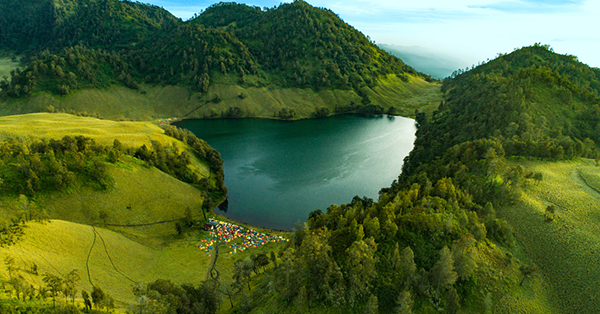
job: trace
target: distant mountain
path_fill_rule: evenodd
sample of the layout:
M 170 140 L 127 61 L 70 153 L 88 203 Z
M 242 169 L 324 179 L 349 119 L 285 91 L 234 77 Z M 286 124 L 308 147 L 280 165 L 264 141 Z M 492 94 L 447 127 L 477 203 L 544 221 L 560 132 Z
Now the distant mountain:
M 451 75 L 453 71 L 462 67 L 462 62 L 444 54 L 433 52 L 424 48 L 416 46 L 404 46 L 384 44 L 377 44 L 380 48 L 399 58 L 408 65 L 412 67 L 416 70 L 437 79 L 443 79 Z

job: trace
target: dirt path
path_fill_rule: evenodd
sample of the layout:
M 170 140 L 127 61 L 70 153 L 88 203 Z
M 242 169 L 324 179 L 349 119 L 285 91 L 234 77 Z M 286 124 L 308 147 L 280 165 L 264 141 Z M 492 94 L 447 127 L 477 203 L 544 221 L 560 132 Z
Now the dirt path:
M 595 189 L 589 185 L 587 183 L 580 173 L 580 168 L 574 168 L 570 175 L 571 179 L 582 187 L 582 190 L 591 196 L 600 199 L 600 192 Z

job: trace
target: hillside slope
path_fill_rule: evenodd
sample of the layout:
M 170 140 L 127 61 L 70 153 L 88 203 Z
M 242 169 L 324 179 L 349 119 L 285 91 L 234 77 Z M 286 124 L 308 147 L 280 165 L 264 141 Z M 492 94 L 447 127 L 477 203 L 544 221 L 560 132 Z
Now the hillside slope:
M 407 168 L 432 159 L 454 145 L 479 139 L 498 138 L 502 143 L 507 156 L 526 156 L 561 159 L 579 156 L 596 157 L 600 125 L 600 71 L 581 63 L 574 56 L 554 54 L 548 47 L 537 45 L 525 47 L 464 73 L 455 73 L 455 78 L 445 79 L 443 87 L 445 101 L 430 120 L 423 116 L 416 122 L 421 125 L 414 152 L 408 157 L 413 162 L 405 163 Z
M 433 182 L 447 178 L 470 195 L 473 202 L 483 207 L 476 210 L 478 216 L 497 219 L 485 223 L 487 235 L 510 249 L 513 230 L 516 240 L 514 248 L 522 248 L 524 255 L 515 250 L 524 265 L 533 262 L 529 268 L 522 267 L 523 274 L 535 269 L 546 288 L 550 307 L 555 313 L 594 312 L 597 307 L 597 293 L 592 288 L 599 275 L 588 269 L 596 258 L 593 254 L 599 245 L 594 224 L 597 214 L 595 194 L 588 185 L 597 178 L 597 171 L 589 161 L 558 161 L 577 160 L 581 157 L 599 158 L 598 133 L 600 111 L 598 93 L 598 70 L 579 63 L 574 56 L 554 54 L 548 46 L 536 45 L 517 50 L 464 73 L 458 73 L 444 81 L 444 102 L 430 118 L 424 115 L 417 115 L 418 131 L 414 149 L 406 159 L 399 180 L 381 192 L 396 193 L 414 184 L 436 187 Z
M 78 117 L 66 114 L 53 114 L 44 113 L 18 116 L 0 117 L 0 155 L 3 162 L 0 166 L 3 180 L 0 212 L 2 225 L 11 226 L 16 221 L 47 217 L 88 224 L 100 224 L 135 225 L 177 220 L 186 216 L 188 208 L 194 216 L 202 215 L 203 202 L 209 197 L 213 205 L 223 197 L 225 192 L 216 188 L 222 175 L 222 161 L 207 146 L 189 145 L 165 134 L 165 130 L 150 122 L 118 122 L 87 117 Z M 152 235 L 153 229 L 149 229 L 149 236 L 139 231 L 131 235 L 159 243 L 165 240 L 162 236 L 174 233 L 175 229 L 172 224 L 167 227 L 157 226 L 162 235 Z M 176 170 L 179 166 L 173 166 L 165 171 L 163 163 L 168 163 L 174 158 L 187 160 L 183 169 Z M 198 154 L 199 147 L 206 151 L 205 158 Z M 153 154 L 161 157 L 147 158 Z M 101 187 L 96 182 L 99 175 Z
M 19 54 L 36 54 L 45 49 L 57 51 L 63 48 L 79 45 L 91 48 L 111 49 L 120 49 L 125 48 L 142 40 L 155 32 L 172 27 L 181 21 L 163 9 L 155 6 L 128 1 L 108 0 L 58 0 L 26 1 L 7 0 L 0 3 L 0 47 L 4 50 Z
M 542 173 L 544 178 L 539 184 L 529 186 L 523 190 L 522 201 L 513 206 L 509 206 L 501 213 L 515 228 L 516 236 L 526 252 L 539 267 L 541 273 L 550 289 L 548 289 L 551 302 L 563 313 L 595 313 L 600 304 L 596 286 L 600 278 L 600 270 L 597 266 L 600 262 L 599 252 L 600 248 L 600 229 L 597 222 L 600 217 L 599 169 L 591 159 L 572 162 L 556 162 L 522 161 L 515 162 L 525 169 Z
M 24 59 L 26 67 L 13 73 L 9 79 L 0 81 L 3 112 L 15 114 L 42 111 L 37 100 L 45 94 L 60 98 L 54 109 L 68 110 L 68 96 L 91 90 L 110 93 L 111 88 L 126 87 L 141 94 L 136 96 L 136 101 L 122 100 L 117 106 L 133 106 L 122 115 L 126 118 L 134 118 L 134 112 L 145 111 L 145 94 L 150 89 L 175 86 L 188 92 L 184 101 L 179 98 L 171 101 L 162 117 L 181 116 L 182 110 L 194 117 L 271 117 L 289 119 L 348 112 L 413 115 L 415 109 L 431 112 L 440 102 L 439 84 L 426 75 L 421 74 L 374 45 L 361 33 L 344 22 L 331 11 L 313 7 L 302 1 L 282 5 L 276 9 L 263 11 L 259 9 L 235 4 L 220 4 L 212 6 L 196 19 L 185 23 L 171 19 L 168 14 L 155 7 L 113 0 L 98 0 L 86 5 L 70 1 L 68 17 L 60 20 L 60 27 L 52 26 L 53 46 L 50 51 L 42 51 L 43 47 L 32 46 L 30 57 Z M 244 100 L 256 90 L 276 90 L 260 98 L 254 97 L 253 104 L 244 104 Z M 89 108 L 78 112 L 95 112 L 104 117 L 114 116 L 106 109 L 93 110 Z M 18 42 L 6 45 L 18 53 L 25 51 Z M 0 27 L 12 27 L 16 21 L 7 18 Z M 311 96 L 324 91 L 334 97 Z M 326 103 L 320 107 L 310 106 L 311 102 Z M 287 95 L 283 97 L 274 96 L 280 91 Z M 95 103 L 86 103 L 82 106 L 95 107 Z M 25 1 L 23 5 L 35 5 Z M 59 5 L 51 1 L 47 5 Z

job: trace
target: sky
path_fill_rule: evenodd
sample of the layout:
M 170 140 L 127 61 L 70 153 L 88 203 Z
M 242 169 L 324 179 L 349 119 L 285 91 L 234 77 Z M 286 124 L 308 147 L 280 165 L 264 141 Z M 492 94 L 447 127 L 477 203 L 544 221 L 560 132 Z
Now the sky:
M 446 60 L 451 60 L 457 69 L 462 69 L 496 57 L 498 53 L 508 53 L 520 47 L 532 45 L 537 42 L 550 45 L 556 53 L 576 55 L 581 62 L 600 68 L 600 1 L 596 0 L 397 0 L 306 0 L 311 5 L 330 9 L 346 22 L 368 36 L 377 44 L 393 45 L 414 51 L 416 49 L 430 55 L 437 55 Z M 162 7 L 185 21 L 218 1 L 202 0 L 141 0 L 141 2 L 154 4 Z M 256 0 L 235 1 L 254 6 L 271 8 L 290 1 Z

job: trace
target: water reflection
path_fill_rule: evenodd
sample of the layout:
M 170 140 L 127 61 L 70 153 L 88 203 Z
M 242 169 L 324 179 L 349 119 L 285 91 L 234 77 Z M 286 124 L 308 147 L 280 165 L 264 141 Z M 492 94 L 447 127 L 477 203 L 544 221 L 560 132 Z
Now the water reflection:
M 203 120 L 183 121 L 178 125 L 189 129 L 219 151 L 224 160 L 225 180 L 229 193 L 226 215 L 231 218 L 264 227 L 276 229 L 291 229 L 296 221 L 305 221 L 312 210 L 325 209 L 330 205 L 350 202 L 355 195 L 377 198 L 378 190 L 389 185 L 401 172 L 402 161 L 412 148 L 415 130 L 414 120 L 399 117 L 386 119 L 382 116 L 357 116 L 349 115 L 328 118 L 296 121 L 281 121 L 252 119 L 222 120 Z

